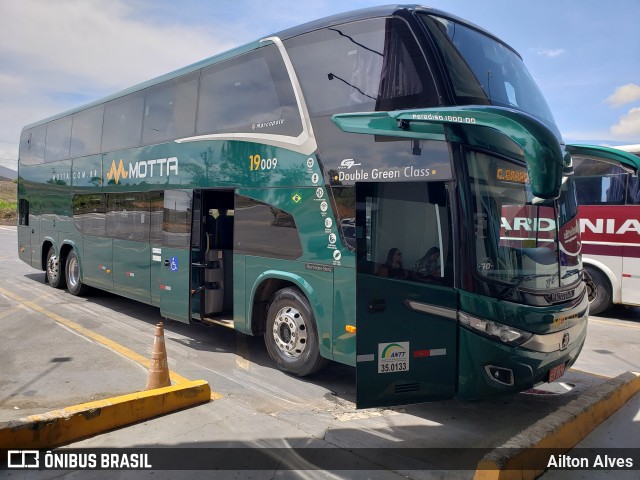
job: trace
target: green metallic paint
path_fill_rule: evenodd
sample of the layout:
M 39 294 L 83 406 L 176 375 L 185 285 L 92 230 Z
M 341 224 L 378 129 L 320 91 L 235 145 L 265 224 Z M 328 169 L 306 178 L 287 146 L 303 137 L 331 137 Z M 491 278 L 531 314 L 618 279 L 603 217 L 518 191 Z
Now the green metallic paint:
M 354 281 L 354 269 L 350 267 L 334 267 L 334 274 L 333 324 L 333 352 L 334 360 L 352 366 L 356 366 L 356 333 L 347 332 L 345 329 L 346 325 L 356 326 L 356 284 Z
M 586 321 L 588 310 L 588 299 L 585 294 L 579 303 L 570 308 L 565 304 L 543 307 L 536 307 L 514 303 L 494 298 L 479 295 L 464 291 L 460 291 L 460 310 L 464 312 L 482 319 L 494 320 L 500 323 L 518 328 L 525 331 L 537 334 L 546 334 L 560 331 Z
M 299 288 L 306 297 L 313 311 L 316 321 L 320 344 L 320 352 L 323 357 L 333 360 L 332 349 L 332 309 L 326 307 L 333 305 L 333 274 L 329 272 L 320 272 L 307 270 L 304 263 L 296 261 L 288 261 L 246 256 L 246 285 L 251 287 L 247 305 L 251 308 L 257 291 L 262 283 L 268 279 L 277 279 L 292 283 Z M 250 318 L 249 311 L 246 318 Z
M 553 199 L 559 196 L 565 162 L 559 139 L 554 132 L 532 117 L 518 111 L 492 106 L 462 106 L 398 111 L 385 113 L 337 114 L 331 119 L 345 132 L 431 139 L 436 139 L 437 133 L 420 125 L 425 124 L 442 128 L 447 125 L 455 125 L 453 132 L 460 130 L 464 131 L 483 127 L 492 129 L 519 145 L 526 162 L 533 195 L 545 199 Z M 444 128 L 445 133 L 451 131 Z
M 160 308 L 162 316 L 186 323 L 189 323 L 191 318 L 190 289 L 191 261 L 191 254 L 190 249 L 163 246 L 162 249 L 159 284 L 160 294 Z M 174 263 L 174 258 L 178 261 Z
M 179 143 L 174 142 L 105 154 L 102 163 L 103 174 L 101 180 L 105 192 L 126 191 L 142 191 L 177 188 L 235 187 L 256 188 L 288 186 L 315 186 L 310 175 L 315 172 L 320 173 L 315 156 L 308 156 L 277 147 L 249 142 L 225 140 Z M 278 159 L 277 167 L 268 170 L 251 171 L 250 156 L 260 155 L 262 159 Z M 148 163 L 167 158 L 177 158 L 177 176 L 173 170 L 167 175 L 167 168 Z M 116 172 L 122 159 L 122 168 L 119 176 L 109 179 L 108 175 L 114 166 Z M 307 168 L 308 158 L 314 158 L 314 168 Z M 130 175 L 137 170 L 138 176 Z M 141 175 L 146 168 L 146 176 Z
M 457 349 L 457 323 L 455 318 L 447 318 L 438 314 L 419 311 L 408 307 L 408 301 L 435 306 L 450 312 L 457 311 L 457 293 L 455 289 L 436 285 L 393 279 L 367 274 L 357 273 L 357 315 L 359 320 L 357 334 L 357 408 L 363 408 L 412 403 L 451 398 L 456 394 Z M 407 342 L 409 347 L 407 352 L 408 370 L 379 373 L 380 349 L 384 344 Z M 385 306 L 377 309 L 371 307 L 376 304 Z
M 251 305 L 251 303 L 247 303 L 247 296 L 248 287 L 245 280 L 246 274 L 246 256 L 242 255 L 234 254 L 233 259 L 233 299 L 234 321 L 234 329 L 245 334 L 252 335 L 251 324 L 251 312 L 247 305 Z
M 83 269 L 83 277 L 86 284 L 106 291 L 113 292 L 113 263 L 112 246 L 113 240 L 109 238 L 104 238 L 92 236 L 84 236 L 82 256 L 80 258 Z
M 459 358 L 458 397 L 466 399 L 484 398 L 511 393 L 515 393 L 532 388 L 536 385 L 545 381 L 550 369 L 566 361 L 566 370 L 575 363 L 586 338 L 586 328 L 582 333 L 579 338 L 575 339 L 567 350 L 544 353 L 530 351 L 522 348 L 510 347 L 490 339 L 481 336 L 464 328 L 460 328 L 459 341 Z M 490 379 L 484 370 L 486 365 L 491 365 L 513 370 L 514 386 L 500 384 Z
M 113 271 L 114 293 L 129 298 L 147 303 L 150 303 L 150 268 L 151 251 L 148 243 L 114 239 L 113 242 Z

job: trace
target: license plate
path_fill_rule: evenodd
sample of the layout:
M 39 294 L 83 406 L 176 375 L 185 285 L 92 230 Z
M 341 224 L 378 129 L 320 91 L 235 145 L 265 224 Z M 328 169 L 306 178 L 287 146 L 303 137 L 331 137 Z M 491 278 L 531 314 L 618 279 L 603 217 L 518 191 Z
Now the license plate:
M 548 379 L 548 383 L 550 383 L 556 380 L 562 376 L 564 376 L 563 375 L 565 371 L 565 364 L 561 364 L 557 366 L 552 368 L 549 372 Z

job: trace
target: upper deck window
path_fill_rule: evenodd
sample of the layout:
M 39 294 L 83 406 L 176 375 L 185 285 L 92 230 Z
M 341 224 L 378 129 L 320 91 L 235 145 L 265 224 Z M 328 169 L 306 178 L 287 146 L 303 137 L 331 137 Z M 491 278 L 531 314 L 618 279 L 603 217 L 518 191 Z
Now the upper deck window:
M 145 99 L 144 122 L 142 137 L 142 144 L 150 144 L 177 138 L 193 135 L 195 127 L 195 120 L 197 99 L 198 77 L 197 72 L 167 83 L 163 83 L 148 90 Z
M 322 29 L 303 34 L 285 41 L 285 45 L 296 70 L 311 116 L 317 116 L 344 112 L 361 111 L 388 110 L 435 105 L 437 97 L 431 77 L 428 73 L 422 52 L 405 22 L 394 18 L 376 18 Z
M 607 204 L 620 205 L 625 203 L 625 193 L 630 175 L 630 173 L 614 162 L 604 161 L 594 158 L 576 155 L 572 156 L 574 168 L 574 179 L 577 187 L 578 195 L 578 200 L 581 205 L 592 205 Z M 633 198 L 631 198 L 629 203 L 633 203 Z
M 449 19 L 421 13 L 420 17 L 429 30 L 446 67 L 448 76 L 452 86 L 456 103 L 461 105 L 472 104 L 489 104 L 517 109 L 537 117 L 555 130 L 555 123 L 552 115 L 542 94 L 519 56 L 504 44 L 487 35 Z
M 70 116 L 53 121 L 47 125 L 47 132 L 45 152 L 45 162 L 51 162 L 64 159 L 69 157 L 71 134 L 71 128 L 72 120 Z
M 271 44 L 240 56 L 209 67 L 202 71 L 197 121 L 197 134 L 251 132 L 255 133 L 297 136 L 302 132 L 302 124 L 294 92 L 284 63 L 276 46 Z
M 71 157 L 78 157 L 95 154 L 100 152 L 101 139 L 104 109 L 104 106 L 101 105 L 79 112 L 73 115 L 72 137 L 70 151 Z
M 143 113 L 144 97 L 144 92 L 138 92 L 112 101 L 106 104 L 105 108 L 102 141 L 102 151 L 106 152 L 140 146 Z
M 47 129 L 46 125 L 42 125 L 29 130 L 23 131 L 20 142 L 20 150 L 19 154 L 20 158 L 20 164 L 25 165 L 36 165 L 44 162 L 44 158 L 45 144 Z

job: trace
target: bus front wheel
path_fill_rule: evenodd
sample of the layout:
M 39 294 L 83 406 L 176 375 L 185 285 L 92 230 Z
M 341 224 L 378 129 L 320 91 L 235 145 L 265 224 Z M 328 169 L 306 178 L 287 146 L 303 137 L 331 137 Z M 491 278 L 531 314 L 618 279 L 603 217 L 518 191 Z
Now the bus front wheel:
M 605 311 L 611 307 L 612 303 L 612 294 L 610 282 L 606 276 L 600 270 L 593 268 L 586 268 L 597 288 L 595 294 L 595 298 L 590 303 L 590 308 L 589 313 L 592 315 L 597 315 Z
M 279 291 L 274 295 L 268 308 L 265 336 L 265 343 L 269 354 L 281 370 L 297 376 L 304 376 L 309 375 L 319 370 L 326 365 L 327 361 L 320 355 L 317 328 L 312 310 L 307 300 L 299 290 L 294 288 L 286 288 Z
M 78 256 L 72 249 L 67 255 L 65 273 L 66 271 L 66 278 L 67 288 L 70 293 L 75 296 L 79 296 L 84 294 L 86 290 L 86 287 L 80 279 L 80 268 Z
M 64 288 L 65 284 L 64 263 L 60 261 L 60 257 L 56 253 L 56 252 L 53 246 L 48 251 L 46 263 L 46 280 L 48 281 L 49 285 L 55 288 Z

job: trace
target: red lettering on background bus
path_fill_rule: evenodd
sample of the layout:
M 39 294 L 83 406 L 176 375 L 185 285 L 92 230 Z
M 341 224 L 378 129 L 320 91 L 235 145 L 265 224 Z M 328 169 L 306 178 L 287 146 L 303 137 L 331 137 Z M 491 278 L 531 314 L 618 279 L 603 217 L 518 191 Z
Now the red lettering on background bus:
M 624 243 L 629 244 L 640 244 L 640 206 L 579 206 L 579 214 L 582 240 L 586 242 Z
M 554 218 L 554 212 L 553 208 L 543 206 L 539 207 L 527 205 L 503 205 L 502 210 L 500 234 L 500 246 L 505 246 L 517 248 L 527 248 L 544 247 L 555 248 L 554 244 L 556 224 Z

